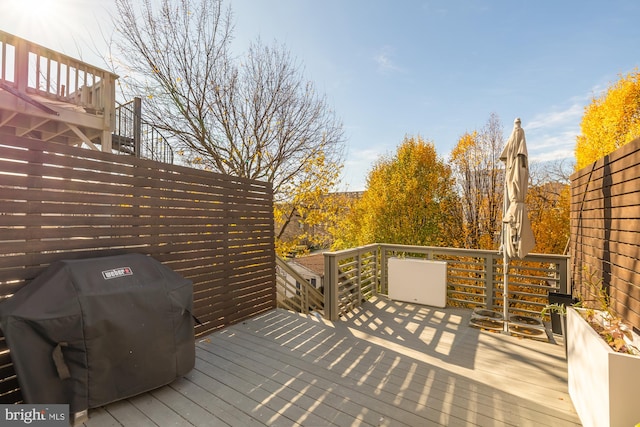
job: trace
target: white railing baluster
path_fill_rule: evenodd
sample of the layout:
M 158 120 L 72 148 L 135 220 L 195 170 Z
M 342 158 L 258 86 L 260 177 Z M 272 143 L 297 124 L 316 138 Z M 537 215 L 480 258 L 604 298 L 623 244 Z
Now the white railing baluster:
M 104 92 L 112 89 L 104 86 L 104 82 L 108 76 L 112 82 L 118 77 L 110 72 L 90 65 L 55 51 L 4 32 L 0 30 L 0 79 L 5 82 L 9 78 L 7 68 L 13 65 L 14 73 L 13 82 L 17 90 L 24 93 L 32 92 L 45 97 L 56 99 L 64 98 L 67 102 L 90 107 L 100 112 L 114 108 L 104 103 L 112 100 L 110 96 L 101 96 Z M 14 46 L 14 55 L 8 55 L 8 46 Z M 63 82 L 67 83 L 62 91 Z M 31 76 L 32 82 L 28 82 Z M 56 62 L 55 66 L 52 61 Z

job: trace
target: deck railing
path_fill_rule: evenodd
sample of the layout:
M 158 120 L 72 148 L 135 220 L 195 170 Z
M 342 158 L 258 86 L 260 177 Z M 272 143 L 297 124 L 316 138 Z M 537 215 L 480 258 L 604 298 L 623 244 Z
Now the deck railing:
M 328 252 L 324 254 L 325 267 L 324 279 L 325 317 L 330 320 L 337 320 L 339 316 L 348 312 L 359 306 L 362 302 L 380 291 L 380 258 L 379 253 L 380 245 L 372 244 L 362 247 L 335 252 Z
M 5 32 L 0 31 L 0 83 L 10 87 L 22 93 L 38 95 L 49 99 L 73 104 L 83 108 L 87 113 L 110 116 L 114 108 L 116 75 L 55 51 Z
M 312 311 L 320 313 L 324 313 L 324 297 L 321 291 L 312 286 L 309 282 L 291 267 L 286 261 L 279 257 L 276 257 L 276 285 L 277 303 L 279 307 L 306 314 Z
M 503 297 L 503 257 L 495 251 L 383 244 L 372 244 L 362 247 L 335 252 L 325 252 L 325 275 L 324 279 L 325 317 L 331 320 L 337 319 L 359 305 L 370 296 L 378 293 L 387 294 L 389 288 L 387 267 L 389 257 L 396 256 L 447 261 L 447 304 L 455 306 L 478 307 L 502 311 Z M 549 292 L 568 293 L 568 265 L 569 257 L 561 255 L 530 254 L 522 260 L 512 260 L 509 265 L 508 279 L 509 285 L 509 312 L 525 315 L 538 315 L 547 303 Z

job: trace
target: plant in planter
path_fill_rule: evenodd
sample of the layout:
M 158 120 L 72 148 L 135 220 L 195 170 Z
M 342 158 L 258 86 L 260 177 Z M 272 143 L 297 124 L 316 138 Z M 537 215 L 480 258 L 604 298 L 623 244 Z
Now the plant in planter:
M 561 315 L 562 316 L 566 316 L 566 307 L 564 304 L 554 303 L 553 304 L 549 304 L 544 307 L 541 313 L 543 317 L 548 315 L 551 313 L 557 313 Z
M 588 309 L 581 312 L 585 319 L 590 325 L 608 344 L 616 352 L 636 355 L 640 355 L 640 350 L 634 340 L 632 328 L 626 324 L 623 320 L 617 317 L 611 317 L 605 312 L 598 312 Z
M 610 298 L 604 287 L 600 278 L 595 278 L 591 272 L 587 283 L 594 296 L 594 300 L 588 300 L 593 304 L 587 304 L 591 307 L 581 311 L 582 315 L 589 324 L 608 344 L 614 351 L 636 355 L 640 355 L 640 351 L 634 341 L 632 328 L 619 317 L 612 308 L 610 304 Z
M 640 338 L 615 314 L 610 305 L 608 296 L 600 280 L 593 280 L 593 275 L 589 275 L 587 284 L 594 295 L 594 299 L 582 302 L 590 308 L 567 307 L 567 328 L 566 332 L 569 394 L 584 426 L 615 426 L 634 425 L 640 421 L 640 407 L 637 403 L 637 390 L 640 383 L 640 357 L 635 353 L 640 343 Z

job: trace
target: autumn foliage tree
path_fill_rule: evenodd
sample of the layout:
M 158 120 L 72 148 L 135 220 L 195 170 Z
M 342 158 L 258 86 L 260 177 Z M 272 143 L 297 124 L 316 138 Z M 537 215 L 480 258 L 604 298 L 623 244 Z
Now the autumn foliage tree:
M 564 254 L 570 235 L 570 190 L 569 177 L 571 165 L 561 161 L 530 164 L 530 178 L 531 182 L 527 194 L 528 211 L 533 233 L 536 241 L 535 252 L 549 254 Z
M 377 242 L 432 246 L 455 246 L 459 225 L 459 206 L 450 167 L 438 157 L 433 144 L 425 141 L 420 137 L 411 137 L 407 136 L 398 148 L 395 156 L 387 156 L 380 159 L 369 173 L 367 180 L 367 187 L 362 197 L 355 205 L 342 228 L 342 235 L 335 245 L 350 247 Z
M 503 188 L 502 183 L 503 175 L 503 167 L 499 157 L 504 146 L 503 128 L 499 118 L 496 114 L 491 114 L 490 118 L 481 131 L 468 132 L 462 135 L 450 155 L 450 163 L 459 189 L 464 219 L 462 230 L 463 239 L 462 243 L 466 248 L 477 249 L 495 249 L 498 243 L 497 238 L 501 224 Z
M 333 188 L 339 177 L 339 169 L 332 170 L 326 167 L 324 156 L 320 155 L 318 157 L 304 164 L 304 172 L 290 182 L 285 185 L 293 188 L 284 188 L 284 192 L 291 195 L 290 199 L 281 200 L 275 203 L 274 216 L 276 231 L 276 252 L 281 256 L 286 256 L 302 246 L 307 250 L 312 247 L 318 247 L 325 248 L 330 246 L 331 238 L 327 228 L 336 222 L 340 214 L 343 200 L 329 193 L 329 189 Z
M 570 185 L 554 182 L 550 182 L 540 185 L 530 186 L 527 196 L 528 210 L 533 233 L 536 241 L 535 252 L 549 254 L 563 254 L 569 238 L 569 231 Z
M 576 169 L 580 169 L 603 157 L 640 136 L 640 72 L 636 70 L 626 75 L 621 76 L 619 80 L 609 87 L 605 94 L 597 98 L 593 98 L 591 102 L 585 109 L 581 124 L 581 133 L 578 137 L 575 149 L 576 163 Z

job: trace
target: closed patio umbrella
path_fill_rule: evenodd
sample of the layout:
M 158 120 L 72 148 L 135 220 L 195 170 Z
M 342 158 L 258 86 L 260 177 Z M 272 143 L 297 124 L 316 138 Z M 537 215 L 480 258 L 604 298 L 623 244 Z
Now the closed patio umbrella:
M 505 321 L 504 326 L 505 333 L 508 328 L 508 278 L 509 260 L 513 258 L 523 259 L 535 245 L 535 241 L 529 221 L 525 202 L 529 179 L 528 156 L 524 131 L 521 127 L 521 120 L 517 117 L 514 122 L 514 128 L 500 157 L 505 163 L 504 202 L 501 247 L 504 257 L 503 268 L 504 272 L 503 313 Z

